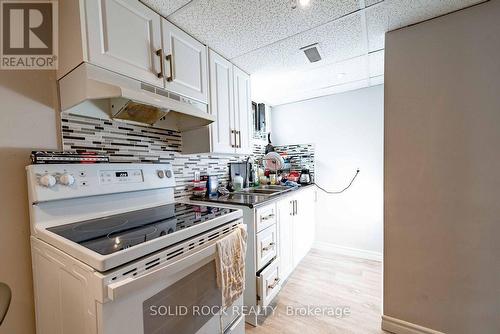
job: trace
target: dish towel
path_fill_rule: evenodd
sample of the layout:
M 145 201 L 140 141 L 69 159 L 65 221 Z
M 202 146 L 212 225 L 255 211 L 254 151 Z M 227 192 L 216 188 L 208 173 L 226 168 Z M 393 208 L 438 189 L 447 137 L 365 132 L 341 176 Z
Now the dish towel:
M 224 238 L 220 240 L 216 243 L 216 261 L 217 284 L 222 293 L 222 306 L 229 307 L 242 295 L 245 288 L 245 261 L 247 234 L 246 230 L 242 224 L 237 228 Z

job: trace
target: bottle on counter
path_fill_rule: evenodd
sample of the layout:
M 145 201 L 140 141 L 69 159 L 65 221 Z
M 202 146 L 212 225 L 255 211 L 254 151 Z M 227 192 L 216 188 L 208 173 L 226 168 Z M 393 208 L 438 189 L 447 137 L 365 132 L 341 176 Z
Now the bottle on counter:
M 236 173 L 234 178 L 233 181 L 233 187 L 235 191 L 241 190 L 243 187 L 243 185 L 244 181 L 242 175 L 241 177 L 239 173 Z

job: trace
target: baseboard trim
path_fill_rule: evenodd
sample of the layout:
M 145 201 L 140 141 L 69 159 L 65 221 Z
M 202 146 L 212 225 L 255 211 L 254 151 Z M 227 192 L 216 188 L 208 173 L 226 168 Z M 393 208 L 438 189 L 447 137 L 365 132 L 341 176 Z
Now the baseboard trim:
M 445 333 L 434 330 L 421 326 L 392 317 L 384 315 L 382 315 L 382 329 L 389 332 L 397 334 L 445 334 Z
M 339 254 L 354 257 L 371 260 L 382 262 L 383 258 L 382 253 L 371 251 L 353 248 L 322 242 L 318 241 L 314 243 L 313 248 L 320 250 L 329 251 Z

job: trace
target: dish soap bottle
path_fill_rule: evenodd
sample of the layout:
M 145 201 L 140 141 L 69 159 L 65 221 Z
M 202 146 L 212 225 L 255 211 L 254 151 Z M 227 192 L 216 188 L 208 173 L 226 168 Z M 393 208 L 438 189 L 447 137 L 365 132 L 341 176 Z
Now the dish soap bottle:
M 243 187 L 243 183 L 244 181 L 242 175 L 241 177 L 239 173 L 236 173 L 234 178 L 233 181 L 233 187 L 235 191 L 241 190 Z

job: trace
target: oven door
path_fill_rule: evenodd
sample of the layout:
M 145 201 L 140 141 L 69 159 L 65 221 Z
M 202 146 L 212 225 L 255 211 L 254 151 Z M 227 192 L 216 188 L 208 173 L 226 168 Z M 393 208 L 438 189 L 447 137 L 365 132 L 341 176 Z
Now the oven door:
M 223 333 L 225 329 L 220 315 L 221 305 L 221 292 L 217 286 L 215 264 L 216 240 L 212 240 L 209 244 L 203 245 L 193 253 L 163 266 L 159 266 L 135 277 L 119 282 L 109 284 L 107 288 L 108 302 L 97 305 L 97 310 L 99 326 L 99 333 L 104 334 L 158 334 L 162 333 L 203 334 Z

